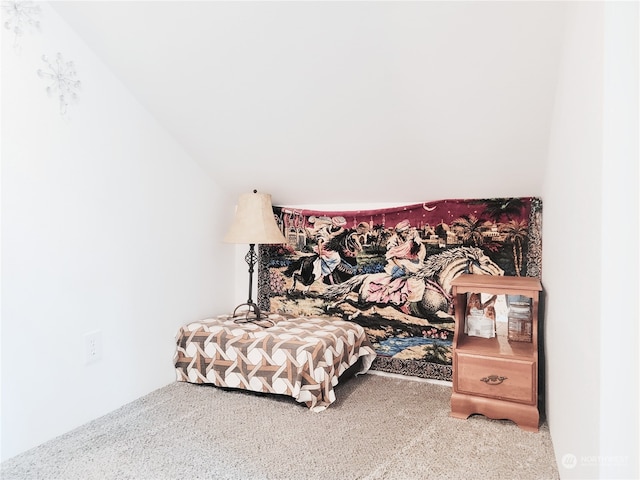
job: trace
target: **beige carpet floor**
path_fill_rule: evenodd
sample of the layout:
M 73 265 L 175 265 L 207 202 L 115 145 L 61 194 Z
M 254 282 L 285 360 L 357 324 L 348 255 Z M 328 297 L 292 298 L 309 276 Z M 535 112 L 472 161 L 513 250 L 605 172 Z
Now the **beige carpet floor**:
M 2 463 L 1 479 L 107 480 L 108 479 L 276 479 L 280 480 L 335 479 L 457 479 L 559 479 L 548 428 L 544 423 L 538 433 L 525 432 L 509 421 L 498 421 L 475 415 L 464 421 L 448 417 L 450 386 L 369 374 L 343 380 L 336 388 L 337 401 L 323 412 L 314 413 L 287 397 L 262 395 L 182 383 L 173 383 L 84 426 Z

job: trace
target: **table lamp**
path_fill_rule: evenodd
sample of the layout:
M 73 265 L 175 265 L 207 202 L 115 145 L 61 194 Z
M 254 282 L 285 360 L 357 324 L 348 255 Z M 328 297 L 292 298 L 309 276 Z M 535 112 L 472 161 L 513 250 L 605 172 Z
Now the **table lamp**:
M 238 202 L 233 223 L 223 239 L 226 243 L 249 244 L 249 250 L 245 258 L 249 268 L 249 293 L 247 302 L 237 306 L 233 313 L 234 318 L 238 309 L 244 306 L 248 307 L 245 318 L 248 319 L 251 312 L 253 311 L 258 321 L 262 316 L 259 307 L 252 301 L 253 277 L 254 267 L 257 261 L 257 255 L 255 251 L 255 244 L 283 244 L 287 243 L 275 220 L 271 200 L 271 195 L 258 192 L 254 189 L 253 192 L 241 195 Z

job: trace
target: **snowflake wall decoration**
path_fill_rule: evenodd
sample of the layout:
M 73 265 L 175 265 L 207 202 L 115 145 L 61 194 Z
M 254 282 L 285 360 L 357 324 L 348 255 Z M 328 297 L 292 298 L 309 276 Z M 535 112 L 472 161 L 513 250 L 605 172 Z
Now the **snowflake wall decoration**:
M 24 33 L 27 28 L 40 30 L 40 22 L 38 19 L 41 13 L 41 7 L 30 0 L 15 0 L 11 1 L 2 1 L 2 9 L 5 15 L 6 19 L 4 23 L 4 28 L 14 33 L 14 47 L 18 47 L 19 39 Z
M 58 94 L 60 105 L 60 111 L 62 115 L 66 114 L 68 104 L 72 100 L 77 100 L 77 95 L 76 90 L 80 89 L 80 81 L 75 79 L 76 73 L 73 61 L 65 62 L 62 57 L 61 53 L 57 53 L 54 62 L 50 61 L 45 54 L 41 57 L 47 66 L 46 70 L 39 69 L 37 73 L 40 78 L 47 79 L 52 82 L 45 88 L 49 95 Z

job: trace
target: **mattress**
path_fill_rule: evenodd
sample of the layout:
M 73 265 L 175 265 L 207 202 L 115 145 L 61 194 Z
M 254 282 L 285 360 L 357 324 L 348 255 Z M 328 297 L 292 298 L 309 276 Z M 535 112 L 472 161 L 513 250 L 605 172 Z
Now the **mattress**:
M 270 315 L 266 321 L 237 323 L 239 319 L 224 315 L 181 326 L 176 336 L 176 348 L 174 359 L 177 381 L 201 384 L 210 384 L 223 387 L 290 396 L 316 412 L 324 410 L 336 400 L 334 389 L 344 371 L 360 362 L 356 374 L 368 371 L 376 355 L 363 328 L 357 324 L 332 317 L 310 316 L 289 318 L 281 315 Z

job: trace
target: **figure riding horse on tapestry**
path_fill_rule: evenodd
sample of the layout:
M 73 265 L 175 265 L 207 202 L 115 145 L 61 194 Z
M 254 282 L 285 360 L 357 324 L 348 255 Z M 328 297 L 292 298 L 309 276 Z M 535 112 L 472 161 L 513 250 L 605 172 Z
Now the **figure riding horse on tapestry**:
M 330 219 L 324 218 L 314 219 L 316 245 L 313 248 L 314 254 L 301 257 L 291 262 L 284 272 L 285 276 L 292 278 L 292 284 L 288 292 L 293 294 L 299 281 L 306 287 L 304 292 L 308 293 L 313 283 L 319 281 L 329 285 L 339 283 L 353 276 L 356 272 L 356 258 L 362 247 L 355 232 L 344 228 L 347 222 L 343 216 L 337 216 Z

